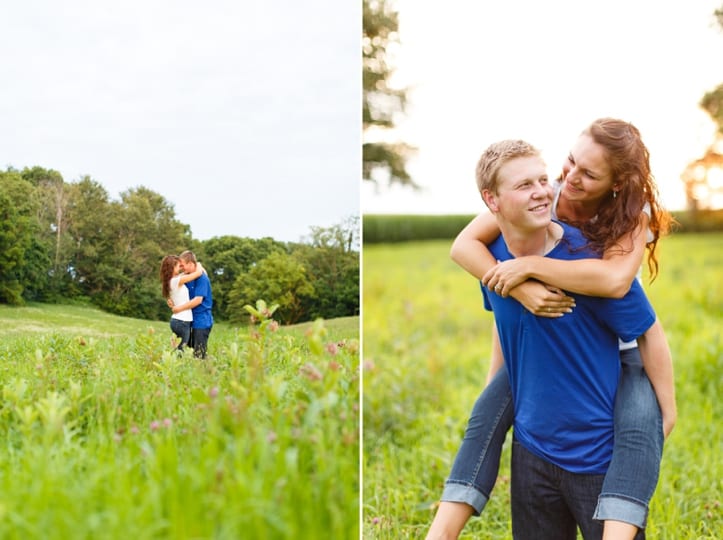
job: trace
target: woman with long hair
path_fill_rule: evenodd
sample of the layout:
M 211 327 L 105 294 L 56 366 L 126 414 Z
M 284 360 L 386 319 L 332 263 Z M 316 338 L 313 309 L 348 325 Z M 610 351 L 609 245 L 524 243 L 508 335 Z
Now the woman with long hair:
M 188 274 L 183 274 L 180 259 L 177 255 L 167 255 L 162 260 L 160 268 L 160 280 L 164 299 L 172 301 L 172 305 L 180 305 L 189 301 L 189 293 L 185 284 L 199 277 L 204 270 L 199 263 L 195 272 Z M 170 320 L 170 326 L 172 331 L 180 340 L 175 349 L 181 354 L 185 346 L 189 345 L 193 317 L 191 309 L 186 309 L 177 313 L 173 313 Z
M 489 213 L 479 214 L 456 238 L 451 250 L 451 258 L 495 293 L 515 298 L 530 312 L 541 317 L 561 317 L 574 308 L 574 300 L 562 290 L 584 295 L 621 298 L 639 273 L 645 250 L 652 279 L 659 270 L 655 250 L 659 238 L 669 230 L 671 217 L 661 206 L 649 161 L 649 153 L 637 128 L 626 121 L 604 117 L 593 122 L 578 138 L 563 165 L 562 174 L 555 187 L 553 218 L 580 228 L 593 249 L 603 258 L 562 261 L 540 256 L 521 257 L 498 264 L 486 247 L 500 234 L 495 218 Z M 636 342 L 620 343 L 621 377 L 615 403 L 615 446 L 594 518 L 604 521 L 604 539 L 643 538 L 649 503 L 658 480 L 663 441 L 675 424 L 676 414 L 671 354 L 659 320 Z M 514 416 L 507 374 L 502 364 L 490 365 L 485 389 L 475 404 L 467 428 L 427 538 L 456 538 L 469 518 L 482 512 L 496 480 L 502 446 Z

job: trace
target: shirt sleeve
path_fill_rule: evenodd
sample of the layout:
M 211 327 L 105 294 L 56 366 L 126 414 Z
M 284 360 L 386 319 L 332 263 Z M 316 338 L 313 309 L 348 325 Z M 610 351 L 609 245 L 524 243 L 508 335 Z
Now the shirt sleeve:
M 199 297 L 207 298 L 210 294 L 210 281 L 207 279 L 209 278 L 203 279 L 205 276 L 200 276 L 196 281 L 196 285 L 194 293 L 194 297 Z
M 630 290 L 622 299 L 604 299 L 607 303 L 603 312 L 605 316 L 605 321 L 624 342 L 633 341 L 643 334 L 652 326 L 656 319 L 656 314 L 645 293 L 638 281 L 634 280 Z

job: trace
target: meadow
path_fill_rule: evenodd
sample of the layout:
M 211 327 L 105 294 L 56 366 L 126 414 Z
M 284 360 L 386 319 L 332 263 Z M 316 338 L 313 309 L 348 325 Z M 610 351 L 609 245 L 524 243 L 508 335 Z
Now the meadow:
M 216 323 L 209 339 L 209 357 L 204 361 L 171 352 L 171 333 L 167 322 L 154 322 L 114 316 L 83 306 L 33 304 L 23 307 L 0 306 L 0 539 L 278 539 L 359 538 L 359 318 L 351 317 L 285 327 L 262 316 L 258 325 L 237 327 Z
M 432 241 L 363 247 L 363 324 L 363 538 L 368 539 L 423 539 L 432 520 L 439 496 L 464 432 L 468 414 L 484 383 L 488 362 L 492 315 L 483 308 L 478 283 L 449 259 L 450 241 Z M 646 538 L 666 540 L 697 540 L 723 538 L 723 512 L 720 507 L 723 496 L 723 379 L 722 296 L 723 233 L 674 235 L 662 240 L 660 248 L 660 275 L 651 285 L 645 277 L 645 288 L 664 327 L 674 359 L 678 411 L 678 421 L 665 446 L 660 480 L 651 505 Z M 482 515 L 471 519 L 460 538 L 497 540 L 511 538 L 509 506 L 509 451 L 512 437 L 508 434 L 497 484 Z

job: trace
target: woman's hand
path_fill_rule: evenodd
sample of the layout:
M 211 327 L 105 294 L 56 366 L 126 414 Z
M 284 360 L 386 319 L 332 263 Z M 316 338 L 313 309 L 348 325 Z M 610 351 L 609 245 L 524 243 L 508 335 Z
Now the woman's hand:
M 677 412 L 673 411 L 672 413 L 663 413 L 662 417 L 663 421 L 663 428 L 664 438 L 667 439 L 671 432 L 675 424 L 677 417 Z
M 510 295 L 521 303 L 528 311 L 537 316 L 549 318 L 558 318 L 567 313 L 571 313 L 575 305 L 575 301 L 573 297 L 568 296 L 561 290 L 533 280 L 529 280 L 520 284 L 510 291 Z
M 482 283 L 489 289 L 494 291 L 504 297 L 508 296 L 511 290 L 530 278 L 529 265 L 529 257 L 520 257 L 499 262 L 483 276 Z

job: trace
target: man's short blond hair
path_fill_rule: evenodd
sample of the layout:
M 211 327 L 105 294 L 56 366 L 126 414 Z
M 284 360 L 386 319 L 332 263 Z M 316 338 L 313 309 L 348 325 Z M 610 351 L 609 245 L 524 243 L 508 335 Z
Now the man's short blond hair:
M 521 157 L 540 156 L 540 151 L 528 142 L 521 140 L 504 140 L 492 144 L 483 152 L 477 164 L 476 171 L 476 176 L 477 186 L 481 195 L 486 189 L 493 193 L 497 193 L 499 181 L 499 170 L 504 164 L 513 159 Z
M 187 250 L 182 252 L 179 256 L 180 259 L 187 263 L 197 263 L 196 257 L 194 253 L 189 250 Z

